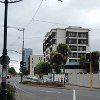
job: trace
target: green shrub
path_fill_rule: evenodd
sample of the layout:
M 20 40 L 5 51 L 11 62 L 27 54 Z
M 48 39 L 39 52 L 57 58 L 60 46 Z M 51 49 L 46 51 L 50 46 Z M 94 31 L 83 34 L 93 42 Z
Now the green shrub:
M 58 87 L 64 87 L 64 85 L 60 83 L 56 82 L 33 82 L 29 81 L 25 81 L 21 83 L 23 83 L 23 84 L 36 85 L 51 86 Z
M 14 99 L 14 95 L 16 91 L 15 87 L 14 87 L 9 84 L 7 84 L 7 100 L 13 100 Z M 0 100 L 1 100 L 1 84 L 0 86 Z

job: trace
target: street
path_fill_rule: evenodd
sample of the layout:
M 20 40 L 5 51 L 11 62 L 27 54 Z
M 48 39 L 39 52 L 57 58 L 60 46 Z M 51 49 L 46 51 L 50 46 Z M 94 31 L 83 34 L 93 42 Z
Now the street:
M 8 80 L 11 82 L 9 83 L 15 86 L 16 88 L 16 100 L 73 100 L 73 88 L 72 90 L 71 85 L 69 89 L 65 89 L 49 88 L 39 87 L 27 86 L 20 84 L 17 83 L 20 81 L 20 77 L 15 77 Z M 77 88 L 77 87 L 75 88 L 76 92 L 76 100 L 100 100 L 100 90 L 98 89 L 93 89 L 91 92 L 89 89 Z

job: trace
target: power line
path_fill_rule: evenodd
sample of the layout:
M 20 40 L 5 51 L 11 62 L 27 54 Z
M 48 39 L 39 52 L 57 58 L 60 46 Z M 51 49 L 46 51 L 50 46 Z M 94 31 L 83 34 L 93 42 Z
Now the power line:
M 68 26 L 68 25 L 61 23 L 57 23 L 49 21 L 43 20 L 34 19 L 34 21 L 40 22 L 53 24 L 64 25 Z
M 28 28 L 32 21 L 34 21 L 34 19 L 40 8 L 43 2 L 43 0 L 42 0 L 39 5 L 37 9 L 32 18 L 26 26 L 25 29 Z

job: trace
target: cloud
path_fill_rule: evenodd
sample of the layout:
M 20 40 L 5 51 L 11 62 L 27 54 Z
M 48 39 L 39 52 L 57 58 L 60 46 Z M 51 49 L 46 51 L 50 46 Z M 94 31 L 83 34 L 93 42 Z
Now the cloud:
M 100 30 L 97 30 L 98 27 L 99 29 L 100 23 L 100 19 L 99 21 L 100 16 L 99 11 L 100 13 L 100 6 L 99 8 L 100 0 L 84 0 L 86 1 L 80 0 L 63 0 L 63 2 L 59 2 L 56 0 L 43 0 L 43 1 L 37 13 L 36 12 L 36 10 L 37 10 L 42 0 L 22 0 L 24 1 L 14 4 L 9 4 L 8 11 L 8 25 L 17 27 L 22 28 L 26 27 L 28 25 L 28 26 L 25 31 L 25 48 L 32 48 L 34 54 L 42 54 L 42 44 L 45 34 L 53 28 L 65 28 L 69 26 L 80 26 L 88 28 L 90 28 L 90 30 L 95 29 L 95 31 L 90 31 L 90 43 L 91 49 L 95 48 L 95 50 L 100 50 L 99 44 L 99 39 L 100 35 L 98 34 L 97 38 L 92 35 L 99 33 L 100 33 Z M 19 51 L 21 51 L 22 47 L 22 32 L 19 31 L 14 29 L 8 29 L 8 43 L 7 48 L 9 49 L 13 49 Z M 2 25 L 4 21 L 4 4 L 0 4 L 0 25 Z M 4 28 L 0 27 L 0 51 L 2 54 L 3 42 L 3 29 Z M 21 56 L 20 56 L 15 53 L 10 54 L 10 56 L 12 59 L 16 59 L 16 56 L 19 61 Z M 34 19 L 36 20 L 31 20 L 33 17 L 35 13 L 36 13 Z M 96 42 L 98 46 L 95 45 Z M 28 24 L 30 22 L 32 23 Z

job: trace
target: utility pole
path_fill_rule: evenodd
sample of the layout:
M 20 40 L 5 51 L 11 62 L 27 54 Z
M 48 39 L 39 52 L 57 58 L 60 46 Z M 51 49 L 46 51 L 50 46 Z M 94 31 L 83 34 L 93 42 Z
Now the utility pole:
M 93 81 L 92 72 L 92 60 L 91 51 L 90 53 L 90 89 L 92 89 L 92 79 Z
M 0 1 L 0 2 L 5 4 L 5 8 L 4 17 L 4 39 L 3 52 L 1 57 L 0 58 L 1 62 L 0 62 L 2 65 L 2 91 L 1 89 L 2 95 L 2 100 L 7 100 L 7 88 L 6 83 L 7 69 L 8 65 L 10 61 L 10 59 L 7 55 L 7 15 L 8 7 L 8 3 L 14 3 L 22 1 L 23 0 L 15 1 L 10 1 L 10 2 L 7 0 L 3 1 Z
M 21 72 L 21 84 L 23 81 L 23 67 L 25 66 L 24 55 L 24 30 L 26 29 L 22 28 L 24 29 L 18 29 L 19 31 L 23 31 L 23 35 L 22 48 L 22 61 L 20 62 Z

